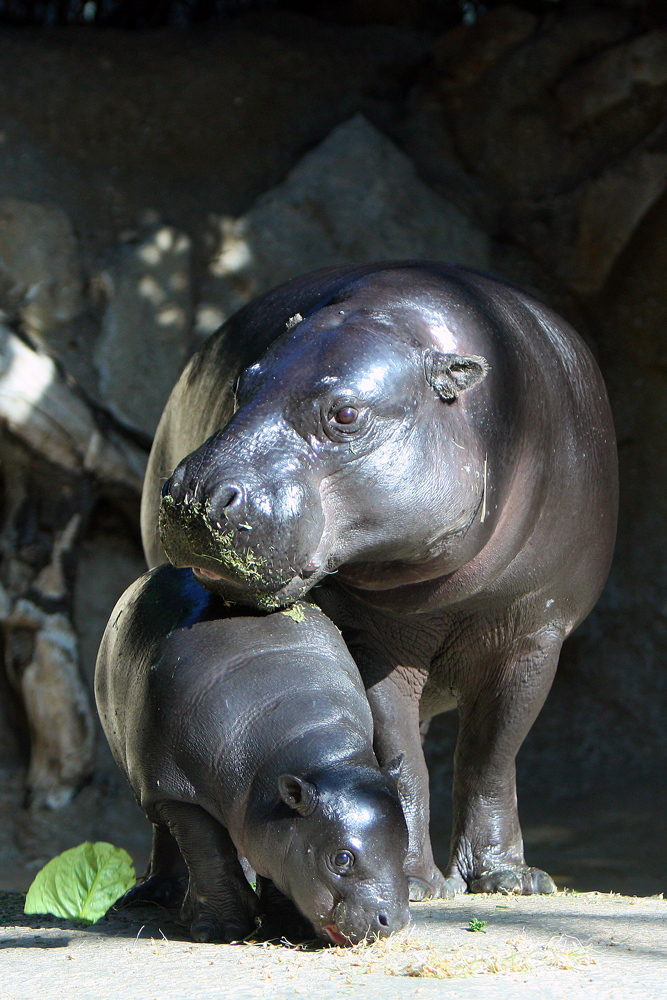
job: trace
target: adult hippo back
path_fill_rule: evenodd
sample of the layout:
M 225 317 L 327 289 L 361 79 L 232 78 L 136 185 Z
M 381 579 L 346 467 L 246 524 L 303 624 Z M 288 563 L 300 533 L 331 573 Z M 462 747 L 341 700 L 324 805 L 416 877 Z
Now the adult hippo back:
M 317 272 L 283 285 L 238 312 L 193 358 L 171 395 L 156 435 L 143 495 L 142 526 L 148 562 L 189 566 L 207 587 L 240 602 L 271 608 L 291 602 L 316 585 L 314 598 L 340 628 L 361 672 L 375 721 L 375 748 L 381 765 L 404 751 L 401 794 L 411 836 L 407 866 L 413 898 L 471 890 L 553 891 L 549 876 L 526 866 L 516 804 L 515 757 L 551 686 L 563 639 L 589 613 L 606 579 L 613 549 L 617 504 L 616 451 L 611 417 L 602 378 L 586 345 L 564 321 L 522 291 L 477 272 L 437 263 L 387 263 Z M 454 781 L 454 820 L 450 860 L 444 877 L 434 865 L 428 833 L 428 779 L 418 725 L 457 704 L 460 718 Z

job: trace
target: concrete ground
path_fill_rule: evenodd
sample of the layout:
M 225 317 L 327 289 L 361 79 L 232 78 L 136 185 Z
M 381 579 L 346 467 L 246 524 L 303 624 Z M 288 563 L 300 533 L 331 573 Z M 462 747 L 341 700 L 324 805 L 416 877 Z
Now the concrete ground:
M 92 1000 L 204 1000 L 299 997 L 427 1000 L 431 997 L 510 1000 L 667 998 L 667 900 L 662 899 L 667 817 L 653 790 L 639 787 L 613 795 L 605 794 L 543 807 L 533 800 L 522 811 L 527 858 L 554 875 L 558 886 L 572 888 L 553 897 L 465 896 L 455 900 L 413 905 L 411 927 L 383 944 L 347 951 L 331 948 L 306 951 L 267 945 L 195 945 L 169 914 L 155 907 L 118 911 L 90 929 L 50 917 L 23 916 L 23 893 L 48 858 L 86 839 L 108 840 L 129 850 L 139 873 L 145 868 L 149 845 L 149 824 L 133 802 L 122 778 L 111 770 L 81 792 L 70 806 L 56 813 L 21 809 L 23 773 L 0 768 L 0 1000 L 58 1000 L 63 996 Z M 443 862 L 450 819 L 436 811 L 433 833 L 442 832 L 434 842 Z M 481 932 L 468 929 L 473 918 L 488 922 Z
M 91 928 L 48 917 L 25 917 L 21 893 L 1 892 L 0 897 L 0 996 L 5 1000 L 50 1000 L 62 997 L 97 1000 L 190 1000 L 194 997 L 247 999 L 299 997 L 404 1000 L 482 997 L 486 1000 L 588 1000 L 642 1000 L 667 996 L 667 901 L 661 897 L 639 898 L 597 893 L 560 893 L 552 897 L 473 896 L 413 905 L 411 926 L 387 941 L 348 950 L 330 947 L 301 950 L 275 944 L 205 945 L 192 943 L 167 913 L 154 906 L 114 912 Z M 486 923 L 482 931 L 470 931 L 472 919 Z

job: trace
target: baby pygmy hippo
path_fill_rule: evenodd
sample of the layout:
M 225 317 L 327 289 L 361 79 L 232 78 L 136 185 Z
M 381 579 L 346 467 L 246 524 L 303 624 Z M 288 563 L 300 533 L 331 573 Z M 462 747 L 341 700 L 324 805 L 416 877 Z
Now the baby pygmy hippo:
M 307 603 L 272 615 L 226 603 L 199 585 L 190 571 L 165 564 L 139 578 L 121 597 L 106 629 L 98 656 L 95 684 L 98 709 L 112 753 L 153 825 L 153 846 L 148 875 L 133 896 L 178 905 L 195 941 L 238 940 L 253 931 L 264 900 L 289 897 L 321 938 L 341 945 L 387 934 L 404 926 L 409 918 L 407 880 L 403 869 L 407 852 L 407 830 L 396 787 L 398 765 L 381 770 L 373 752 L 373 721 L 358 670 L 337 629 L 319 609 Z M 259 899 L 245 877 L 237 856 L 244 856 L 258 875 Z

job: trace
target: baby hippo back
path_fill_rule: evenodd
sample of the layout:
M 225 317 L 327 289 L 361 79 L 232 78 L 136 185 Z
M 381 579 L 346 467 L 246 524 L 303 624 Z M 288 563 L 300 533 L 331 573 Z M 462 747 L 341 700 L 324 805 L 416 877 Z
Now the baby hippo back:
M 165 564 L 139 580 L 123 597 L 127 608 L 111 620 L 101 648 L 96 679 L 96 692 L 103 723 L 115 757 L 150 816 L 156 801 L 173 798 L 201 803 L 225 823 L 267 760 L 283 757 L 282 767 L 288 771 L 291 744 L 317 727 L 349 729 L 350 742 L 368 746 L 372 741 L 372 717 L 356 666 L 336 628 L 317 607 L 304 603 L 291 610 L 269 615 L 223 602 L 197 585 L 189 570 L 176 570 Z M 160 604 L 150 599 L 158 584 L 160 588 Z M 332 753 L 338 750 L 337 740 L 332 739 Z

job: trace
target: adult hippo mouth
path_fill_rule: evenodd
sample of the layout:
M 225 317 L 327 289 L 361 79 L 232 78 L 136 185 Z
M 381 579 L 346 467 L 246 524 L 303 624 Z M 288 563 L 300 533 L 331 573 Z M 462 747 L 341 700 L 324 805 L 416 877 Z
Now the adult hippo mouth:
M 190 567 L 201 584 L 228 599 L 237 600 L 269 610 L 289 604 L 300 598 L 327 570 L 317 567 L 309 556 L 296 552 L 283 553 L 276 557 L 274 543 L 258 525 L 254 531 L 252 526 L 207 498 L 201 501 L 188 492 L 180 496 L 175 488 L 164 490 L 159 513 L 159 530 L 161 542 L 168 559 L 175 567 Z M 305 564 L 300 572 L 297 568 L 299 563 Z

